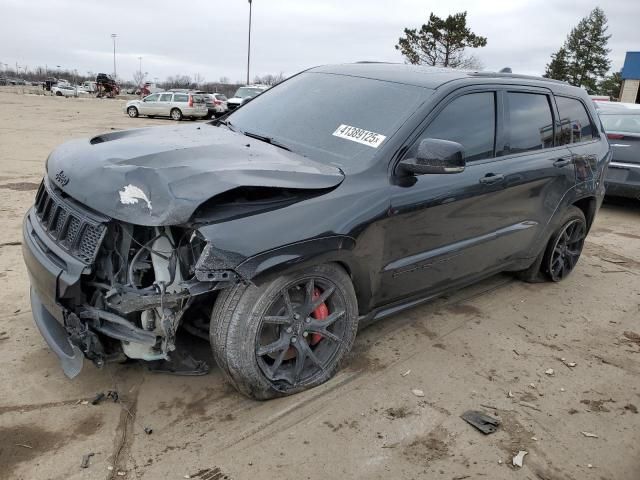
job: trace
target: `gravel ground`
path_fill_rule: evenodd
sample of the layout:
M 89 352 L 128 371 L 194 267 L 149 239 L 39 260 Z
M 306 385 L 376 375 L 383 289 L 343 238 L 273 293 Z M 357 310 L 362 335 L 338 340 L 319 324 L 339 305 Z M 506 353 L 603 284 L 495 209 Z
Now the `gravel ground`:
M 311 391 L 287 398 L 262 403 L 246 399 L 227 386 L 215 365 L 208 376 L 191 378 L 152 374 L 138 364 L 111 365 L 99 371 L 89 363 L 74 381 L 67 380 L 34 326 L 28 300 L 28 282 L 20 251 L 22 216 L 32 202 L 49 151 L 63 141 L 116 129 L 167 124 L 168 120 L 130 119 L 123 114 L 119 100 L 71 99 L 19 94 L 7 87 L 0 90 L 0 210 L 0 360 L 0 477 L 15 479 L 177 479 L 358 478 L 511 479 L 640 480 L 640 203 L 621 201 L 604 203 L 575 272 L 561 284 L 525 284 L 503 274 L 361 330 L 349 363 L 332 381 Z M 467 409 L 479 409 L 502 420 L 497 432 L 486 437 L 459 418 Z M 85 403 L 99 392 L 118 390 L 121 402 Z M 522 468 L 512 467 L 512 457 L 521 450 L 527 451 Z M 93 453 L 88 468 L 80 468 L 83 455 Z M 205 343 L 197 343 L 198 353 L 209 355 Z M 424 391 L 424 398 L 412 394 L 414 388 Z

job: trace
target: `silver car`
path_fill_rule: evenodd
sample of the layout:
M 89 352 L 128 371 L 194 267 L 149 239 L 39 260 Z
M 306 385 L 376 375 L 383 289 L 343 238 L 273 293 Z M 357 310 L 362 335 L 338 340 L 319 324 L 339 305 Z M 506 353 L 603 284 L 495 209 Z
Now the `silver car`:
M 601 121 L 606 132 L 612 149 L 612 158 L 607 170 L 605 181 L 607 195 L 618 196 L 640 199 L 640 104 L 598 102 L 597 106 Z
M 167 116 L 174 120 L 179 121 L 186 117 L 193 119 L 206 117 L 208 113 L 208 109 L 204 96 L 187 92 L 163 92 L 149 95 L 141 99 L 127 102 L 124 109 L 125 113 L 134 118 L 140 115 L 145 115 L 150 117 L 161 116 Z

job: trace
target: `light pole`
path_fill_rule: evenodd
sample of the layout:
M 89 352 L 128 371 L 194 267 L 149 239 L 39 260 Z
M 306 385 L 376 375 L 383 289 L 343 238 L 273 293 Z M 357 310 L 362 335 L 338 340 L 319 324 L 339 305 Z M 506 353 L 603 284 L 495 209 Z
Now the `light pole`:
M 138 57 L 139 61 L 139 72 L 142 73 L 142 56 L 140 56 Z
M 251 30 L 252 8 L 252 0 L 248 0 L 249 6 L 249 20 L 248 41 L 247 64 L 247 76 L 246 83 L 249 84 L 250 74 L 250 60 L 251 38 Z
M 113 33 L 112 32 L 111 37 L 113 40 L 113 72 L 114 80 L 115 80 L 117 75 L 116 70 L 116 40 L 117 34 Z

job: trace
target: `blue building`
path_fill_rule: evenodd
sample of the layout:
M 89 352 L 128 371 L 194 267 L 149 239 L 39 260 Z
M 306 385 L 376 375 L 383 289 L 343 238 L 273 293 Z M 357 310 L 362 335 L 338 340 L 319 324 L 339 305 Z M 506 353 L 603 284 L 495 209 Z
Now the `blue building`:
M 621 89 L 620 100 L 622 102 L 635 103 L 640 103 L 640 51 L 628 52 L 626 54 L 624 65 L 621 74 L 623 81 Z

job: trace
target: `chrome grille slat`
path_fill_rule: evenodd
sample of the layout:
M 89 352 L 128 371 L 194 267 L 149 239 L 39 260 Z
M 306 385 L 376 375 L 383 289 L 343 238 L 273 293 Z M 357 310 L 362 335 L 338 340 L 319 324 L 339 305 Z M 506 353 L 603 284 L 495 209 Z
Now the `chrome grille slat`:
M 45 183 L 43 182 L 36 196 L 35 211 L 35 218 L 47 232 L 49 236 L 54 242 L 73 256 L 85 263 L 89 264 L 94 261 L 103 239 L 106 231 L 106 225 L 91 218 L 80 211 L 74 205 L 50 191 Z

